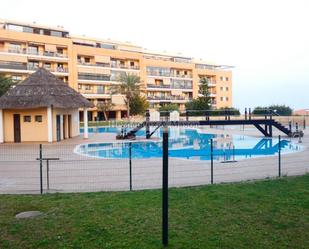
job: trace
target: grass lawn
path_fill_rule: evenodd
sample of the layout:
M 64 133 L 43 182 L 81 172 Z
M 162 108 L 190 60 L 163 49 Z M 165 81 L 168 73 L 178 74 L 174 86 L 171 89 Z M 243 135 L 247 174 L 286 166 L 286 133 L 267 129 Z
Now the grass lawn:
M 309 248 L 309 175 L 304 176 L 235 184 L 227 184 L 187 188 L 170 189 L 170 248 L 263 248 Z M 102 193 L 61 194 L 31 195 L 0 195 L 0 248 L 113 248 L 117 249 L 128 248 L 138 249 L 145 248 L 161 248 L 161 190 L 148 190 L 146 191 Z M 14 219 L 16 213 L 27 210 L 39 210 L 45 212 L 46 216 L 23 220 Z

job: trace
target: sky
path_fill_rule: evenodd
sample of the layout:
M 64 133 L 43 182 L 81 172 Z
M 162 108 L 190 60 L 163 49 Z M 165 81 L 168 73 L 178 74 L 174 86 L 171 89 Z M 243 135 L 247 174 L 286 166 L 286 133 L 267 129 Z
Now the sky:
M 309 0 L 292 0 L 288 1 L 266 0 L 176 0 L 107 0 L 68 1 L 60 0 L 45 1 L 39 0 L 11 0 L 2 2 L 0 6 L 1 10 L 0 18 L 28 22 L 34 22 L 50 26 L 62 25 L 73 34 L 105 39 L 108 38 L 121 41 L 129 41 L 148 49 L 153 50 L 181 53 L 186 56 L 190 56 L 221 64 L 234 66 L 233 71 L 233 106 L 242 110 L 246 107 L 265 106 L 273 104 L 286 104 L 295 109 L 309 108 Z

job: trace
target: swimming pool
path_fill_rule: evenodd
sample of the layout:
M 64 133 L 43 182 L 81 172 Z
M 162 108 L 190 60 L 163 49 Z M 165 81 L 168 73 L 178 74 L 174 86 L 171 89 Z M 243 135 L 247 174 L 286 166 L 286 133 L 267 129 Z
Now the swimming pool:
M 276 155 L 278 152 L 279 146 L 277 138 L 259 138 L 240 135 L 208 134 L 206 129 L 198 128 L 191 128 L 173 127 L 169 129 L 169 156 L 174 158 L 202 160 L 210 160 L 210 139 L 214 140 L 214 160 L 240 160 L 242 159 Z M 75 152 L 79 154 L 92 157 L 114 159 L 124 159 L 129 157 L 129 145 L 131 141 L 132 148 L 132 158 L 140 159 L 145 158 L 158 158 L 162 156 L 162 129 L 158 129 L 153 136 L 159 138 L 158 140 L 130 141 L 119 141 L 111 143 L 101 143 L 81 144 L 75 148 Z M 297 144 L 292 143 L 288 140 L 283 139 L 281 142 L 282 153 L 289 153 L 302 150 L 302 147 Z M 120 132 L 120 128 L 108 127 L 100 127 L 98 128 L 89 128 L 90 133 L 97 129 L 96 132 L 103 133 L 111 133 L 116 134 Z M 145 138 L 145 130 L 139 130 L 136 135 Z

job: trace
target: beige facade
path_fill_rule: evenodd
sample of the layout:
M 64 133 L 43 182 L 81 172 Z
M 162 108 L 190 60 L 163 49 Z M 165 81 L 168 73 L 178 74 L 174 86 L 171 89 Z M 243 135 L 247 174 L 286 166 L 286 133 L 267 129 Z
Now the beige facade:
M 35 109 L 27 109 L 23 110 L 19 109 L 11 110 L 3 110 L 3 142 L 16 142 L 16 130 L 14 127 L 17 121 L 14 122 L 14 115 L 18 117 L 19 121 L 20 129 L 19 127 L 20 142 L 30 142 L 34 141 L 39 142 L 44 142 L 48 141 L 48 131 L 47 108 L 37 108 Z M 52 142 L 60 141 L 66 139 L 80 135 L 79 128 L 79 116 L 78 109 L 61 109 L 57 108 L 52 110 Z M 60 121 L 57 125 L 57 120 L 58 118 Z
M 0 74 L 12 77 L 15 81 L 22 80 L 32 73 L 39 67 L 43 67 L 49 70 L 59 78 L 81 93 L 95 105 L 109 100 L 115 104 L 109 114 L 109 118 L 118 119 L 126 115 L 126 106 L 120 101 L 121 97 L 111 97 L 110 86 L 117 84 L 118 75 L 124 72 L 139 75 L 142 82 L 142 89 L 148 100 L 152 109 L 168 103 L 173 103 L 179 105 L 180 109 L 184 109 L 185 103 L 199 96 L 199 83 L 201 78 L 208 77 L 213 108 L 232 107 L 232 73 L 229 67 L 206 62 L 175 54 L 151 52 L 133 44 L 113 41 L 73 36 L 61 28 L 53 28 L 41 26 L 34 24 L 28 24 L 6 21 L 0 21 Z M 95 107 L 90 109 L 88 116 L 90 120 L 105 118 L 102 112 Z

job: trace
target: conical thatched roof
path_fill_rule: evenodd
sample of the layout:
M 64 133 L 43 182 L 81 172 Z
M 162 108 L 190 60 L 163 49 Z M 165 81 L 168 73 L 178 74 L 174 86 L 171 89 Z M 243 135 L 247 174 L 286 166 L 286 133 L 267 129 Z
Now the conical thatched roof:
M 0 98 L 0 109 L 17 109 L 32 108 L 47 107 L 51 106 L 58 108 L 78 108 L 87 107 L 85 108 L 93 107 L 93 104 L 90 102 L 79 93 L 70 87 L 62 81 L 58 79 L 50 72 L 43 68 L 39 68 L 36 72 L 32 74 L 26 79 L 11 89 L 5 94 Z

